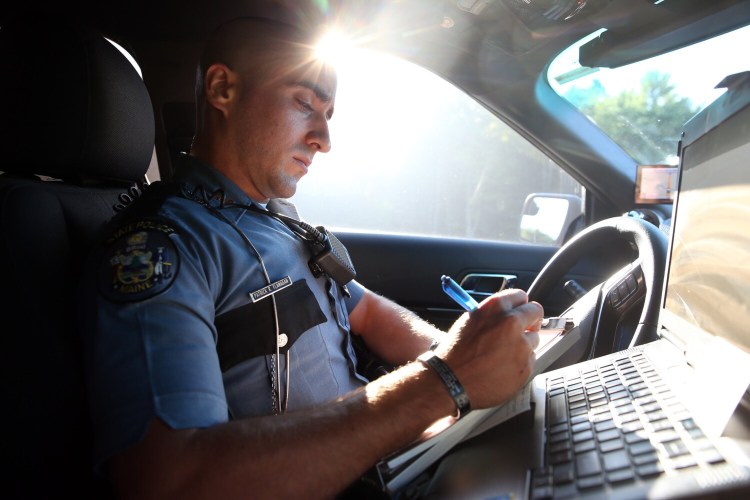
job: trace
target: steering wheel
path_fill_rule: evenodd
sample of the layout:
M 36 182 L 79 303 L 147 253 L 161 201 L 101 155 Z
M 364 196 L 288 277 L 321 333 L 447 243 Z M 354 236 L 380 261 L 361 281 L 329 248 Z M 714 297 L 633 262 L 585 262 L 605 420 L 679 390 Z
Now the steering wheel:
M 657 339 L 657 324 L 666 267 L 668 242 L 667 236 L 650 222 L 627 216 L 620 216 L 601 221 L 580 232 L 557 251 L 540 272 L 527 291 L 530 299 L 544 304 L 544 300 L 570 271 L 574 264 L 592 254 L 604 244 L 611 243 L 629 245 L 637 250 L 637 258 L 616 272 L 608 279 L 577 300 L 565 313 L 571 313 L 580 320 L 583 338 L 589 339 L 589 357 L 595 357 Z M 636 328 L 618 335 L 618 326 L 623 318 L 641 298 L 644 298 L 642 310 Z

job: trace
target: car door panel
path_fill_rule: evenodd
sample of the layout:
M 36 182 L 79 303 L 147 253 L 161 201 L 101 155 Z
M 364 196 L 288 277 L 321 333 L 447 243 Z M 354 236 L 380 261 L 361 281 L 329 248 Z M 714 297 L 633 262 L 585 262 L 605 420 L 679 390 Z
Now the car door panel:
M 517 277 L 515 287 L 526 290 L 557 248 L 545 246 L 439 237 L 337 231 L 336 235 L 346 246 L 357 270 L 357 280 L 375 292 L 387 297 L 415 312 L 425 319 L 442 328 L 449 326 L 462 311 L 442 290 L 440 280 L 441 275 L 449 275 L 459 282 L 470 274 L 493 275 L 512 275 Z M 602 281 L 606 273 L 598 263 L 584 262 L 574 267 L 565 279 L 574 279 L 587 287 Z M 546 315 L 557 315 L 573 300 L 561 288 L 544 305 Z

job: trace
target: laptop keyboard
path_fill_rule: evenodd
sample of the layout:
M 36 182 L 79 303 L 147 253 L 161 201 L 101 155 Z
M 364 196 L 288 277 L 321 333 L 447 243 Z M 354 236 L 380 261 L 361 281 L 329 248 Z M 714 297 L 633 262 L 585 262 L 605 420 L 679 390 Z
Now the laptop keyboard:
M 603 490 L 650 479 L 665 474 L 674 474 L 686 469 L 708 466 L 724 462 L 723 457 L 692 419 L 685 408 L 670 391 L 646 357 L 638 351 L 614 358 L 609 358 L 596 365 L 588 363 L 580 367 L 574 367 L 547 381 L 547 407 L 545 451 L 545 467 L 532 471 L 531 499 L 573 497 L 588 492 L 602 494 Z

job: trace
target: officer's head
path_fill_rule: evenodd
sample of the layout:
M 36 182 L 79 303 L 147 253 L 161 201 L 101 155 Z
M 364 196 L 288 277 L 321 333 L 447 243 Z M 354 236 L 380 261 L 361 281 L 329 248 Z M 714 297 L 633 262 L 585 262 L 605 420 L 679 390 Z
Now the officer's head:
M 332 117 L 336 88 L 336 77 L 332 68 L 315 57 L 316 34 L 280 22 L 253 18 L 232 21 L 219 27 L 208 40 L 200 61 L 196 86 L 197 112 L 196 134 L 192 152 L 221 171 L 237 184 L 250 196 L 260 202 L 270 198 L 288 198 L 295 192 L 297 181 L 306 173 L 315 153 L 328 151 L 331 146 L 327 122 Z

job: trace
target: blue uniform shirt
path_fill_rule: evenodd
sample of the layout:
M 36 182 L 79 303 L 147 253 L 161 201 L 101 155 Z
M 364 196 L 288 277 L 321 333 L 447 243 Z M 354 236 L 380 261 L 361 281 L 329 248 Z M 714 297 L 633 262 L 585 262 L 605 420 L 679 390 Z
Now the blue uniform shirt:
M 355 371 L 356 359 L 350 340 L 348 313 L 362 296 L 362 288 L 354 281 L 347 285 L 353 297 L 345 299 L 339 286 L 325 276 L 315 277 L 309 268 L 310 250 L 286 225 L 273 218 L 244 208 L 217 208 L 235 227 L 197 202 L 175 194 L 155 203 L 140 200 L 110 225 L 102 244 L 95 248 L 84 278 L 82 317 L 92 415 L 95 428 L 95 456 L 97 464 L 139 441 L 153 417 L 158 417 L 174 428 L 197 428 L 213 426 L 232 418 L 273 413 L 272 387 L 281 385 L 282 401 L 286 392 L 286 349 L 290 358 L 287 409 L 295 410 L 330 401 L 366 383 Z M 195 193 L 211 193 L 221 189 L 229 203 L 249 205 L 254 202 L 221 173 L 189 156 L 181 163 L 176 179 Z M 276 358 L 276 316 L 285 344 Z M 253 303 L 251 293 L 263 297 Z M 271 295 L 266 292 L 276 287 L 281 288 Z M 210 203 L 218 207 L 217 196 Z

